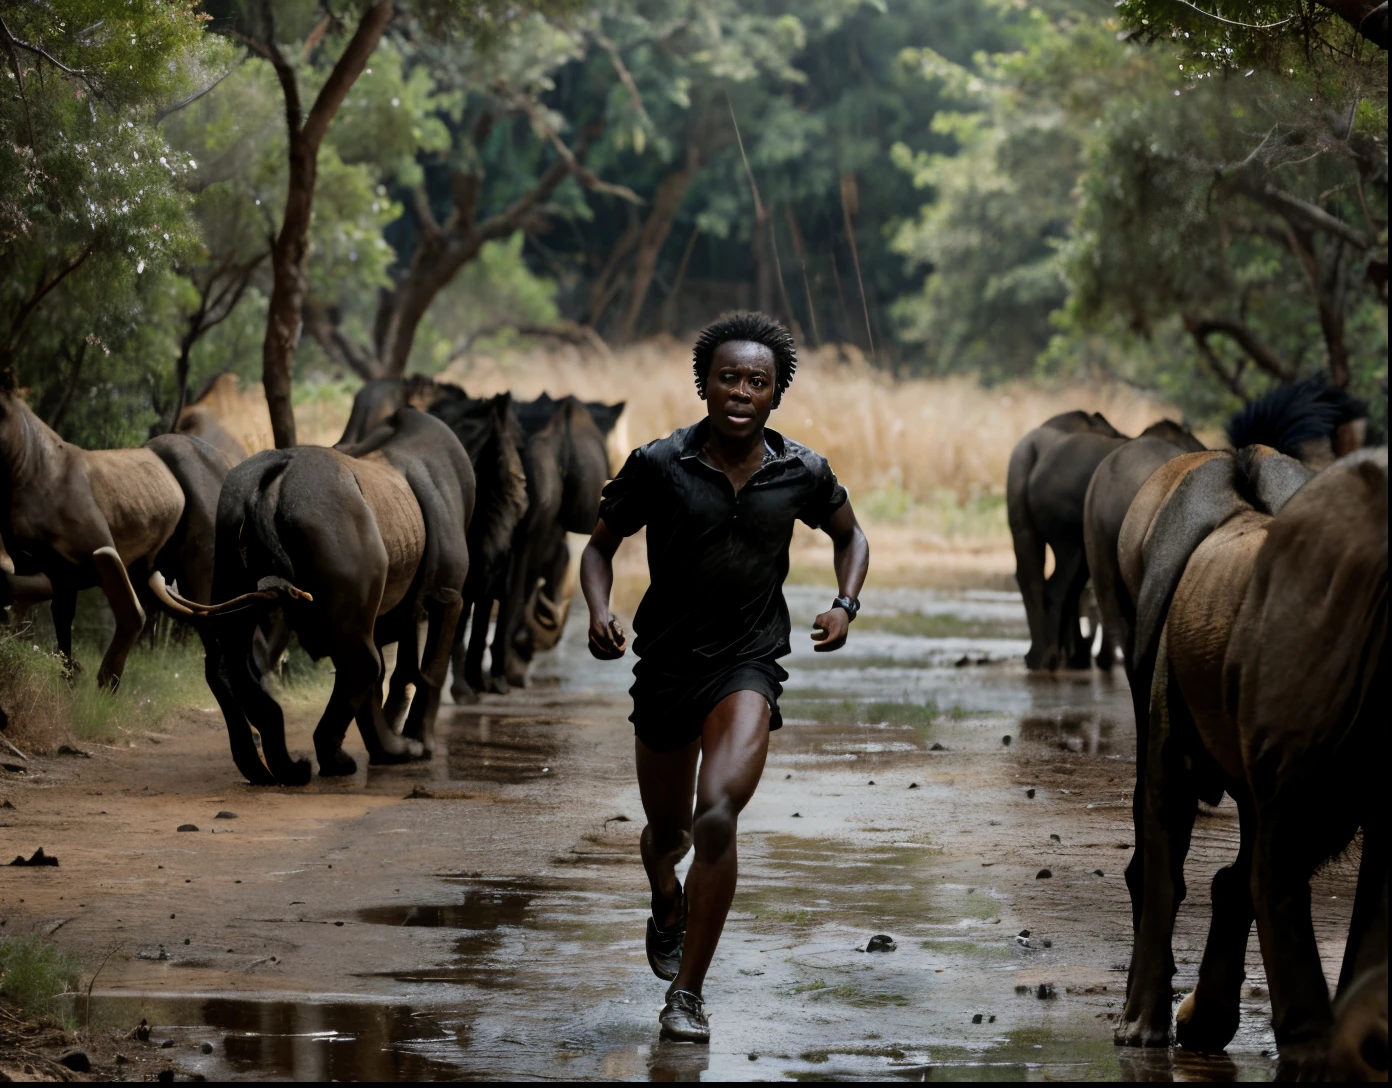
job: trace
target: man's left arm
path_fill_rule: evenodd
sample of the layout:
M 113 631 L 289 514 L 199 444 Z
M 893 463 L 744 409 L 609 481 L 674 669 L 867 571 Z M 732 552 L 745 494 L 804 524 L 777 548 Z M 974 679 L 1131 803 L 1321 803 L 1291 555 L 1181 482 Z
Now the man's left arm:
M 838 597 L 857 600 L 868 571 L 869 555 L 868 541 L 854 514 L 850 500 L 846 500 L 827 520 L 822 527 L 834 544 L 834 565 L 838 586 Z M 813 648 L 819 652 L 830 652 L 838 649 L 845 644 L 851 617 L 844 608 L 837 606 L 817 616 L 811 637 L 818 644 Z

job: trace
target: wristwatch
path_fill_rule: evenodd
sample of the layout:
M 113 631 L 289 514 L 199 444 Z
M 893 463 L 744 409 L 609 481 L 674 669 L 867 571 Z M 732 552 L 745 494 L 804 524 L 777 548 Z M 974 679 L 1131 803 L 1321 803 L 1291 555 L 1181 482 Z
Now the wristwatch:
M 832 607 L 844 609 L 848 615 L 848 622 L 853 621 L 861 607 L 858 598 L 844 597 L 838 597 L 833 600 Z

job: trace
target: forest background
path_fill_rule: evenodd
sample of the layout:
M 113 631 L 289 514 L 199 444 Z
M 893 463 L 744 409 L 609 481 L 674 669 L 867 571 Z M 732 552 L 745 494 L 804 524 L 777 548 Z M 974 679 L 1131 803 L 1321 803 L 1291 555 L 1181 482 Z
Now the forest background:
M 224 369 L 264 385 L 277 444 L 296 441 L 294 404 L 370 377 L 436 372 L 476 357 L 502 368 L 535 345 L 570 344 L 595 359 L 662 334 L 687 334 L 724 309 L 755 306 L 788 320 L 804 345 L 874 369 L 881 391 L 923 376 L 1048 388 L 1119 382 L 1208 426 L 1271 385 L 1319 371 L 1370 401 L 1375 434 L 1386 435 L 1387 9 L 1365 0 L 1045 0 L 543 0 L 528 4 L 442 0 L 128 0 L 2 0 L 0 119 L 0 358 L 39 415 L 69 440 L 88 447 L 132 445 L 171 427 L 182 403 Z M 622 353 L 608 399 L 624 397 Z

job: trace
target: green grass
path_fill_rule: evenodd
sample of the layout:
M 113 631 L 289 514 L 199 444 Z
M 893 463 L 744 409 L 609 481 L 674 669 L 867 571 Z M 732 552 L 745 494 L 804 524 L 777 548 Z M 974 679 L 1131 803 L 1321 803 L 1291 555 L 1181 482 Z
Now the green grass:
M 76 961 L 51 944 L 36 937 L 12 937 L 0 942 L 0 993 L 26 1015 L 73 1030 L 75 1024 L 71 1004 L 66 998 L 76 992 L 79 980 L 79 966 Z
M 147 730 L 157 727 L 180 707 L 211 704 L 213 698 L 204 681 L 202 644 L 195 636 L 180 640 L 166 633 L 156 637 L 155 644 L 141 643 L 129 655 L 120 685 L 114 693 L 97 689 L 96 676 L 105 648 L 103 644 L 78 643 L 73 649 L 82 668 L 71 691 L 71 728 L 77 739 L 106 740 L 124 730 Z

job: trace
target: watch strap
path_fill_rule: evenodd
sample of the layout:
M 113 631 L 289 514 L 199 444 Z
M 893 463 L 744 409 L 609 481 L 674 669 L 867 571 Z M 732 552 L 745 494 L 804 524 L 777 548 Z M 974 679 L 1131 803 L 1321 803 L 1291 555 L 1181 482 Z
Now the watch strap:
M 861 607 L 858 598 L 844 597 L 838 597 L 833 600 L 832 607 L 839 607 L 847 612 L 849 621 L 853 621 Z

